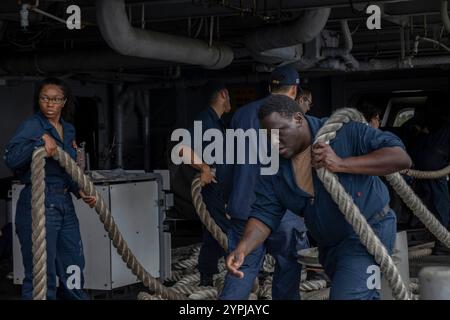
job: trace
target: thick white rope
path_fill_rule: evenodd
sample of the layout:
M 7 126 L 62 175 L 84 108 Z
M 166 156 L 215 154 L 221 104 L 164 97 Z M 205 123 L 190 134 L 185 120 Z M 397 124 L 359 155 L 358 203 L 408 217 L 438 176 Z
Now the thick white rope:
M 420 199 L 416 196 L 414 192 L 399 173 L 393 173 L 395 174 L 386 175 L 385 177 L 392 187 L 398 194 L 403 201 L 412 211 L 432 234 L 448 248 L 450 248 L 450 233 L 437 219 L 426 207 Z
M 59 163 L 86 194 L 95 196 L 97 200 L 95 207 L 97 213 L 115 247 L 125 263 L 144 285 L 164 298 L 175 300 L 186 299 L 186 297 L 164 286 L 156 279 L 151 276 L 139 262 L 128 247 L 119 230 L 105 202 L 97 190 L 88 176 L 86 176 L 69 155 L 64 151 L 58 147 L 53 157 Z M 32 225 L 34 237 L 33 238 L 33 299 L 45 299 L 47 286 L 46 275 L 47 270 L 46 265 L 45 220 L 45 162 L 46 152 L 44 147 L 40 147 L 33 152 L 31 168 L 32 174 L 32 207 L 33 221 Z
M 449 165 L 439 170 L 433 171 L 422 171 L 411 169 L 402 170 L 400 173 L 403 174 L 413 177 L 417 179 L 436 179 L 448 176 L 450 173 L 450 163 Z
M 339 182 L 337 175 L 321 167 L 317 172 L 318 177 L 322 182 L 325 188 L 330 194 L 344 216 L 346 220 L 353 228 L 355 232 L 359 237 L 361 242 L 375 259 L 386 279 L 393 291 L 394 299 L 407 300 L 411 299 L 411 295 L 403 282 L 400 274 L 388 252 L 353 201 L 352 197 L 348 194 Z M 328 143 L 335 138 L 338 130 L 345 124 L 351 121 L 365 122 L 364 118 L 361 113 L 354 109 L 346 108 L 338 110 L 332 114 L 316 135 L 314 143 L 321 142 Z

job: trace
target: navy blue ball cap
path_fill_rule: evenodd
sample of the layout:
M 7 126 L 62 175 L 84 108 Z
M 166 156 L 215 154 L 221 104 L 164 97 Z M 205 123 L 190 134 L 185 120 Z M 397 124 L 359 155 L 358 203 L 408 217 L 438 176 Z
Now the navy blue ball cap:
M 283 66 L 277 68 L 272 71 L 270 78 L 270 84 L 273 85 L 279 85 L 284 86 L 297 85 L 297 87 L 300 83 L 300 78 L 298 72 L 294 68 L 287 66 Z

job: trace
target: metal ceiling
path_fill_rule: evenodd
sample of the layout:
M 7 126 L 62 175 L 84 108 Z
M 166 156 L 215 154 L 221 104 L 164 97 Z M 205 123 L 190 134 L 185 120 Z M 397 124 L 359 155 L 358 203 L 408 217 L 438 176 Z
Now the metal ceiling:
M 126 9 L 128 18 L 134 28 L 150 30 L 173 35 L 223 43 L 234 50 L 234 60 L 229 68 L 244 66 L 251 70 L 259 70 L 264 68 L 264 63 L 257 61 L 246 49 L 245 36 L 266 26 L 282 26 L 293 23 L 305 9 L 332 7 L 325 29 L 342 38 L 340 22 L 347 19 L 353 42 L 352 55 L 361 62 L 377 59 L 399 59 L 413 55 L 420 57 L 429 57 L 450 55 L 446 48 L 450 41 L 441 18 L 441 1 L 393 0 L 370 2 L 378 5 L 383 9 L 382 30 L 367 30 L 366 23 L 368 16 L 364 11 L 369 1 L 351 0 L 189 0 L 142 1 L 126 0 Z M 31 74 L 39 73 L 39 57 L 46 57 L 50 65 L 53 60 L 49 58 L 74 56 L 79 52 L 84 59 L 91 53 L 96 58 L 104 51 L 110 61 L 105 71 L 115 71 L 148 74 L 160 69 L 180 64 L 156 61 L 143 61 L 139 62 L 140 58 L 130 59 L 127 64 L 126 57 L 121 57 L 108 46 L 99 30 L 95 10 L 95 1 L 39 0 L 39 9 L 62 18 L 66 17 L 65 9 L 70 3 L 81 6 L 82 20 L 87 25 L 81 30 L 68 30 L 64 24 L 34 12 L 29 13 L 29 28 L 25 32 L 20 25 L 20 14 L 21 4 L 26 3 L 34 4 L 35 0 L 26 1 L 2 0 L 0 6 L 0 51 L 1 59 L 0 68 L 4 74 L 11 74 L 15 72 L 4 65 L 12 59 L 16 66 L 19 60 L 28 61 L 29 68 L 18 69 L 23 73 Z M 83 65 L 83 72 L 94 71 L 95 65 L 93 58 Z M 418 52 L 414 52 L 416 36 L 425 37 L 436 42 L 421 41 L 418 47 Z M 79 72 L 81 70 L 71 70 L 71 65 L 67 62 L 67 71 Z M 38 66 L 33 67 L 33 58 Z M 113 56 L 118 56 L 116 64 Z M 400 46 L 404 38 L 404 47 Z

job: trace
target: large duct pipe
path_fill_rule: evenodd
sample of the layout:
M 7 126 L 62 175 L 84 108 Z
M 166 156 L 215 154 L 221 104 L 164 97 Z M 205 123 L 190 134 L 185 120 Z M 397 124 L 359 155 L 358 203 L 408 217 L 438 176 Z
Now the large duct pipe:
M 340 22 L 343 38 L 344 45 L 344 49 L 348 52 L 351 52 L 353 48 L 353 42 L 350 30 L 348 24 L 347 20 L 341 20 Z
M 448 13 L 448 2 L 447 0 L 443 0 L 441 3 L 441 18 L 444 26 L 448 34 L 449 33 L 450 35 L 450 19 Z
M 358 68 L 351 70 L 354 71 L 380 71 L 404 69 L 411 69 L 417 67 L 433 67 L 439 65 L 450 65 L 450 55 L 445 56 L 423 57 L 417 57 L 403 60 L 399 59 L 372 59 L 367 62 L 358 62 L 355 58 L 355 62 L 358 64 Z M 344 71 L 349 71 L 348 66 L 335 57 L 321 61 L 316 64 L 317 68 L 310 66 L 302 66 L 299 64 L 294 64 L 299 71 L 321 71 L 325 70 Z
M 450 54 L 445 56 L 423 57 L 416 57 L 411 59 L 407 59 L 403 61 L 394 59 L 373 59 L 366 63 L 360 63 L 362 71 L 382 70 L 401 69 L 411 68 L 418 67 L 427 67 L 439 65 L 450 65 Z
M 283 26 L 272 26 L 256 30 L 256 31 L 248 35 L 245 40 L 245 44 L 250 51 L 257 53 L 276 48 L 281 48 L 293 46 L 302 43 L 306 43 L 314 39 L 324 28 L 328 20 L 331 9 L 329 8 L 322 8 L 320 9 L 316 9 L 304 11 L 300 17 L 292 24 L 288 24 Z
M 132 27 L 127 17 L 124 0 L 97 0 L 96 4 L 97 22 L 103 37 L 110 47 L 122 54 L 131 56 L 189 64 L 198 65 L 211 69 L 220 69 L 225 67 L 231 63 L 233 59 L 233 52 L 230 47 L 223 45 L 214 45 L 210 46 L 204 41 L 147 30 L 140 29 Z
M 341 20 L 340 22 L 343 40 L 343 46 L 338 48 L 323 48 L 321 51 L 322 56 L 326 58 L 331 58 L 340 57 L 344 60 L 346 64 L 350 66 L 354 69 L 358 69 L 359 65 L 358 61 L 353 57 L 350 53 L 353 48 L 353 42 L 350 30 L 348 24 L 347 20 Z

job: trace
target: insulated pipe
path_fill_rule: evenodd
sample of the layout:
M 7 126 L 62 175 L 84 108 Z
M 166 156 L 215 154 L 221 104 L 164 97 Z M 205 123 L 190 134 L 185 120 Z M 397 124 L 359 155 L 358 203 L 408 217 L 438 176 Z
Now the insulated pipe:
M 350 53 L 353 48 L 353 42 L 350 30 L 348 24 L 347 20 L 341 20 L 340 22 L 343 39 L 343 46 L 338 48 L 322 48 L 321 55 L 326 58 L 342 57 L 346 64 L 350 65 L 354 69 L 358 69 L 359 65 L 358 61 L 353 57 Z
M 101 34 L 109 46 L 121 54 L 138 57 L 153 59 L 196 65 L 211 69 L 220 69 L 225 67 L 233 61 L 233 50 L 228 46 L 216 44 L 209 46 L 209 44 L 200 40 L 166 34 L 149 30 L 138 29 L 133 27 L 128 20 L 126 12 L 124 0 L 96 0 L 96 7 L 97 21 Z
M 360 68 L 359 70 L 363 71 L 386 70 L 407 68 L 420 67 L 432 66 L 437 65 L 446 65 L 450 64 L 450 55 L 444 55 L 446 56 L 423 57 L 417 57 L 410 59 L 406 59 L 403 63 L 401 60 L 393 59 L 373 59 L 368 62 L 360 62 Z
M 348 51 L 346 52 L 351 52 L 353 48 L 353 42 L 350 30 L 348 24 L 347 20 L 341 20 L 340 23 L 343 37 L 344 43 L 344 48 Z
M 450 54 L 445 56 L 425 57 L 417 57 L 409 59 L 405 59 L 404 61 L 396 59 L 373 59 L 368 62 L 358 62 L 355 58 L 355 62 L 358 63 L 358 67 L 353 71 L 374 71 L 393 70 L 420 67 L 425 67 L 439 65 L 450 65 Z M 344 65 L 335 59 L 328 59 L 322 61 L 317 65 L 321 68 L 333 68 L 333 70 L 339 70 L 344 71 Z M 314 70 L 314 67 L 308 66 L 302 66 L 298 64 L 294 65 L 301 71 Z M 347 57 L 353 58 L 351 54 Z
M 441 3 L 441 18 L 444 26 L 448 34 L 449 33 L 450 35 L 450 19 L 448 15 L 448 2 L 447 0 L 443 0 Z
M 302 43 L 306 43 L 318 36 L 325 26 L 329 17 L 331 9 L 329 8 L 323 8 L 319 9 L 316 9 L 304 11 L 300 17 L 293 23 L 280 26 L 270 26 L 265 28 L 259 29 L 245 37 L 245 44 L 250 51 L 257 53 L 276 48 L 290 47 Z

